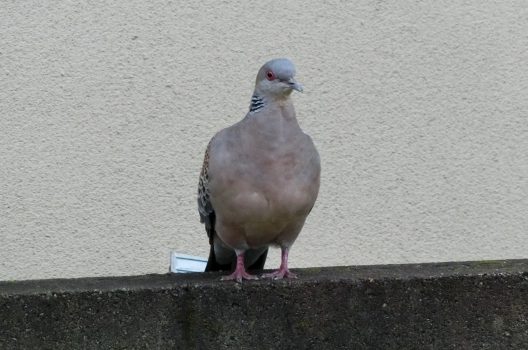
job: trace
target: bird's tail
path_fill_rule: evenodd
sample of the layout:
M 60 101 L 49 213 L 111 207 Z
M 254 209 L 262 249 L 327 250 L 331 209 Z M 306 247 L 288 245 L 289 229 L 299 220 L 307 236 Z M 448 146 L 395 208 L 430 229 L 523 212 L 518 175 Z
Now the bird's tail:
M 251 271 L 263 271 L 266 260 L 268 251 L 268 247 L 264 250 L 251 250 L 251 249 L 246 252 L 246 258 L 245 260 L 246 270 Z M 232 257 L 230 263 L 224 264 L 219 263 L 216 257 L 214 246 L 215 245 L 211 243 L 209 256 L 205 270 L 205 272 L 216 271 L 225 271 L 229 272 L 234 270 L 236 265 L 236 255 L 232 252 Z M 248 262 L 252 263 L 248 266 Z
M 207 263 L 205 270 L 205 272 L 216 271 L 230 271 L 232 268 L 233 263 L 227 264 L 221 264 L 217 261 L 214 249 L 214 244 L 210 244 L 210 251 Z M 236 262 L 236 255 L 235 257 L 235 264 Z

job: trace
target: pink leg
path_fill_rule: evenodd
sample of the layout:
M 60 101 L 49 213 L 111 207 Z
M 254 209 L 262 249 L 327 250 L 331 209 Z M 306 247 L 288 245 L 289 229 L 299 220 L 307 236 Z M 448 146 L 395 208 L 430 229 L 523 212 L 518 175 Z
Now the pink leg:
M 246 272 L 244 265 L 244 253 L 242 250 L 241 252 L 237 251 L 237 262 L 235 270 L 233 273 L 227 276 L 222 277 L 221 280 L 234 280 L 237 282 L 241 283 L 243 279 L 250 280 L 258 279 L 257 276 L 252 275 Z
M 279 269 L 271 273 L 270 273 L 265 274 L 261 277 L 274 279 L 291 278 L 297 278 L 296 274 L 293 273 L 289 271 L 288 266 L 288 256 L 289 248 L 285 247 L 283 247 L 281 253 L 281 264 Z

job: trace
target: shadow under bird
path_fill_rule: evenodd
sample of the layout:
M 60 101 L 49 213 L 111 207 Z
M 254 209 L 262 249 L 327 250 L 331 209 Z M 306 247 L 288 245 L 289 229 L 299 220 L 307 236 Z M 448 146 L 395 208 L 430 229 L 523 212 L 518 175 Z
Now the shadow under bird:
M 279 269 L 262 277 L 277 279 L 297 277 L 288 268 L 288 254 L 317 198 L 320 181 L 320 158 L 311 138 L 302 131 L 298 123 L 291 96 L 293 90 L 302 92 L 303 86 L 295 80 L 295 66 L 289 59 L 279 58 L 265 63 L 258 72 L 248 113 L 241 121 L 218 132 L 210 141 L 207 147 L 199 180 L 198 195 L 198 206 L 200 217 L 209 238 L 210 250 L 206 271 L 235 271 L 221 279 L 239 281 L 258 278 L 247 271 L 259 271 L 263 269 L 269 246 L 273 245 L 281 247 L 281 264 Z

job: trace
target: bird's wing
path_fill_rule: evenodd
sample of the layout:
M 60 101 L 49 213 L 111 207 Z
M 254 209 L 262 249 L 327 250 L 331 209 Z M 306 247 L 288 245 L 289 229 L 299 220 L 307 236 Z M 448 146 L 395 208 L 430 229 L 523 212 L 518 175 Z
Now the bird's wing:
M 216 215 L 211 202 L 209 184 L 209 159 L 213 141 L 218 135 L 211 139 L 206 149 L 202 169 L 200 173 L 198 188 L 198 196 L 197 198 L 200 221 L 204 224 L 209 239 L 210 247 L 209 257 L 205 271 L 228 271 L 234 268 L 236 261 L 236 256 L 233 250 L 215 240 L 219 240 L 215 232 Z M 268 248 L 249 249 L 246 254 L 246 258 L 249 270 L 262 270 L 265 264 Z
M 209 181 L 208 169 L 209 165 L 209 156 L 211 144 L 214 138 L 214 136 L 210 141 L 206 149 L 203 163 L 199 178 L 197 203 L 198 201 L 198 209 L 200 217 L 200 221 L 205 224 L 206 231 L 211 245 L 213 244 L 215 225 L 215 213 L 210 200 Z

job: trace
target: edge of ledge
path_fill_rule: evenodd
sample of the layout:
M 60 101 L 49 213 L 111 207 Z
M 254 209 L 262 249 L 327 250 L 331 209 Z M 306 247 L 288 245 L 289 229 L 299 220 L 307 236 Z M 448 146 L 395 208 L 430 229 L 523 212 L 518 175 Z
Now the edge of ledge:
M 318 267 L 291 269 L 298 273 L 299 279 L 275 281 L 266 280 L 248 281 L 240 284 L 229 281 L 222 282 L 218 279 L 222 273 L 153 274 L 130 276 L 89 277 L 66 279 L 51 279 L 12 281 L 0 281 L 0 298 L 15 295 L 47 295 L 84 292 L 106 292 L 118 290 L 157 290 L 196 287 L 209 287 L 214 288 L 230 286 L 240 288 L 246 285 L 273 284 L 281 285 L 311 283 L 334 282 L 343 281 L 358 282 L 387 279 L 391 280 L 432 279 L 465 276 L 508 275 L 517 275 L 528 274 L 528 259 L 513 259 L 509 260 L 493 260 L 427 263 L 375 265 Z

